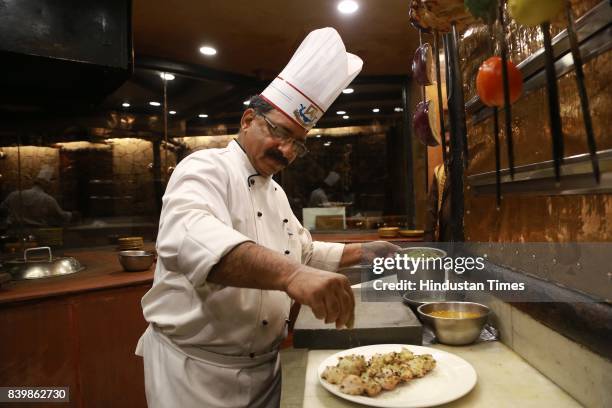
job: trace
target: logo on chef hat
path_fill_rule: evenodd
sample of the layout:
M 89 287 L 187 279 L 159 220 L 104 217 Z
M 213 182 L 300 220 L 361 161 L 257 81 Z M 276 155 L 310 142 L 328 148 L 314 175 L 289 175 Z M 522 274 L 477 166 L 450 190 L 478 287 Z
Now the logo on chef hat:
M 315 105 L 311 104 L 307 107 L 304 104 L 300 103 L 298 108 L 293 111 L 294 116 L 302 126 L 306 128 L 310 128 L 314 125 L 321 115 L 322 111 L 318 109 Z

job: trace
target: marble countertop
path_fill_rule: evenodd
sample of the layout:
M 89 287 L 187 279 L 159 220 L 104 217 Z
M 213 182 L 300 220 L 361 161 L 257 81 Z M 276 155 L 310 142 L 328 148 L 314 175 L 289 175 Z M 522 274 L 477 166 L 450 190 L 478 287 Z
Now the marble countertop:
M 455 354 L 472 364 L 478 375 L 478 382 L 472 391 L 460 399 L 441 406 L 454 408 L 503 407 L 554 407 L 558 408 L 571 407 L 580 407 L 581 405 L 554 383 L 547 378 L 501 342 L 485 342 L 469 346 L 457 347 L 438 345 L 432 347 Z M 334 408 L 359 407 L 363 406 L 342 399 L 330 393 L 320 385 L 317 375 L 317 368 L 323 360 L 340 350 L 312 350 L 308 353 L 303 404 L 303 408 Z

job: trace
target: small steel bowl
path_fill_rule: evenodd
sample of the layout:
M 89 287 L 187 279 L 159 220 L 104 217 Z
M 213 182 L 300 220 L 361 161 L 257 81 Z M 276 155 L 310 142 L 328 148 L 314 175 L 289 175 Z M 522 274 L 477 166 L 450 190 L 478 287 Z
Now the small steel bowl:
M 149 252 L 141 250 L 127 250 L 125 251 L 120 251 L 118 254 L 119 261 L 123 267 L 125 271 L 133 272 L 134 271 L 144 271 L 149 269 L 152 264 L 154 260 L 154 255 Z
M 468 302 L 431 302 L 419 306 L 417 310 L 424 324 L 431 328 L 440 342 L 449 345 L 465 345 L 470 344 L 477 340 L 482 330 L 490 315 L 490 309 L 486 306 L 478 303 Z M 477 312 L 480 316 L 468 318 L 458 318 L 436 317 L 429 314 L 434 311 L 443 311 L 472 312 Z

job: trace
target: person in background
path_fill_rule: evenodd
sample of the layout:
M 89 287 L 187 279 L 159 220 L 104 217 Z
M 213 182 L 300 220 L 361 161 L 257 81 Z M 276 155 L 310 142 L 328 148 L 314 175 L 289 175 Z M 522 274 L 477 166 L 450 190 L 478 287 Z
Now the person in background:
M 30 188 L 25 190 L 11 192 L 0 205 L 0 212 L 7 217 L 7 226 L 9 230 L 14 229 L 21 226 L 27 230 L 41 227 L 56 226 L 61 226 L 70 222 L 75 218 L 72 212 L 62 210 L 56 199 L 49 194 L 53 172 L 52 168 L 48 165 L 44 165 L 38 174 L 34 181 L 34 185 Z
M 153 285 L 142 299 L 143 315 L 150 325 L 137 344 L 136 354 L 143 356 L 147 402 L 150 407 L 207 407 L 278 407 L 280 403 L 281 377 L 279 347 L 286 335 L 292 303 L 309 306 L 316 317 L 341 328 L 353 325 L 355 300 L 347 277 L 334 272 L 340 267 L 353 265 L 376 256 L 390 256 L 399 248 L 387 242 L 348 244 L 316 242 L 293 214 L 285 192 L 272 176 L 306 153 L 306 134 L 361 69 L 362 59 L 347 52 L 338 33 L 331 27 L 310 32 L 281 74 L 259 95 L 253 97 L 241 118 L 238 137 L 225 148 L 201 150 L 188 156 L 176 166 L 165 191 L 156 248 L 158 256 Z
M 309 207 L 325 207 L 330 205 L 329 195 L 328 194 L 333 187 L 337 184 L 340 179 L 340 175 L 334 171 L 330 171 L 327 177 L 323 181 L 318 188 L 312 191 L 310 196 L 309 203 Z

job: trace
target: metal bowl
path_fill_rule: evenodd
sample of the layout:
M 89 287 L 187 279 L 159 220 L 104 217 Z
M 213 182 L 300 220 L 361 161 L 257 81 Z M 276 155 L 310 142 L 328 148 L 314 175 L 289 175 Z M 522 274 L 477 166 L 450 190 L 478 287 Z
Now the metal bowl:
M 120 251 L 118 254 L 119 261 L 123 267 L 125 271 L 133 272 L 134 271 L 144 271 L 149 269 L 152 264 L 154 260 L 154 255 L 149 252 L 141 250 L 127 250 L 125 251 Z
M 486 306 L 478 303 L 468 302 L 431 302 L 419 306 L 417 310 L 424 324 L 431 327 L 440 342 L 449 345 L 464 345 L 473 343 L 479 336 L 490 314 L 490 309 Z M 436 317 L 429 314 L 434 311 L 476 312 L 480 314 L 476 317 L 461 318 L 443 317 Z
M 7 272 L 11 275 L 13 280 L 24 280 L 45 278 L 65 275 L 80 272 L 86 268 L 76 259 L 71 257 L 53 257 L 50 247 L 37 247 L 35 248 L 29 248 L 24 251 L 24 258 L 4 261 L 2 265 L 2 271 Z M 44 257 L 35 257 L 30 254 L 38 252 L 45 252 Z

